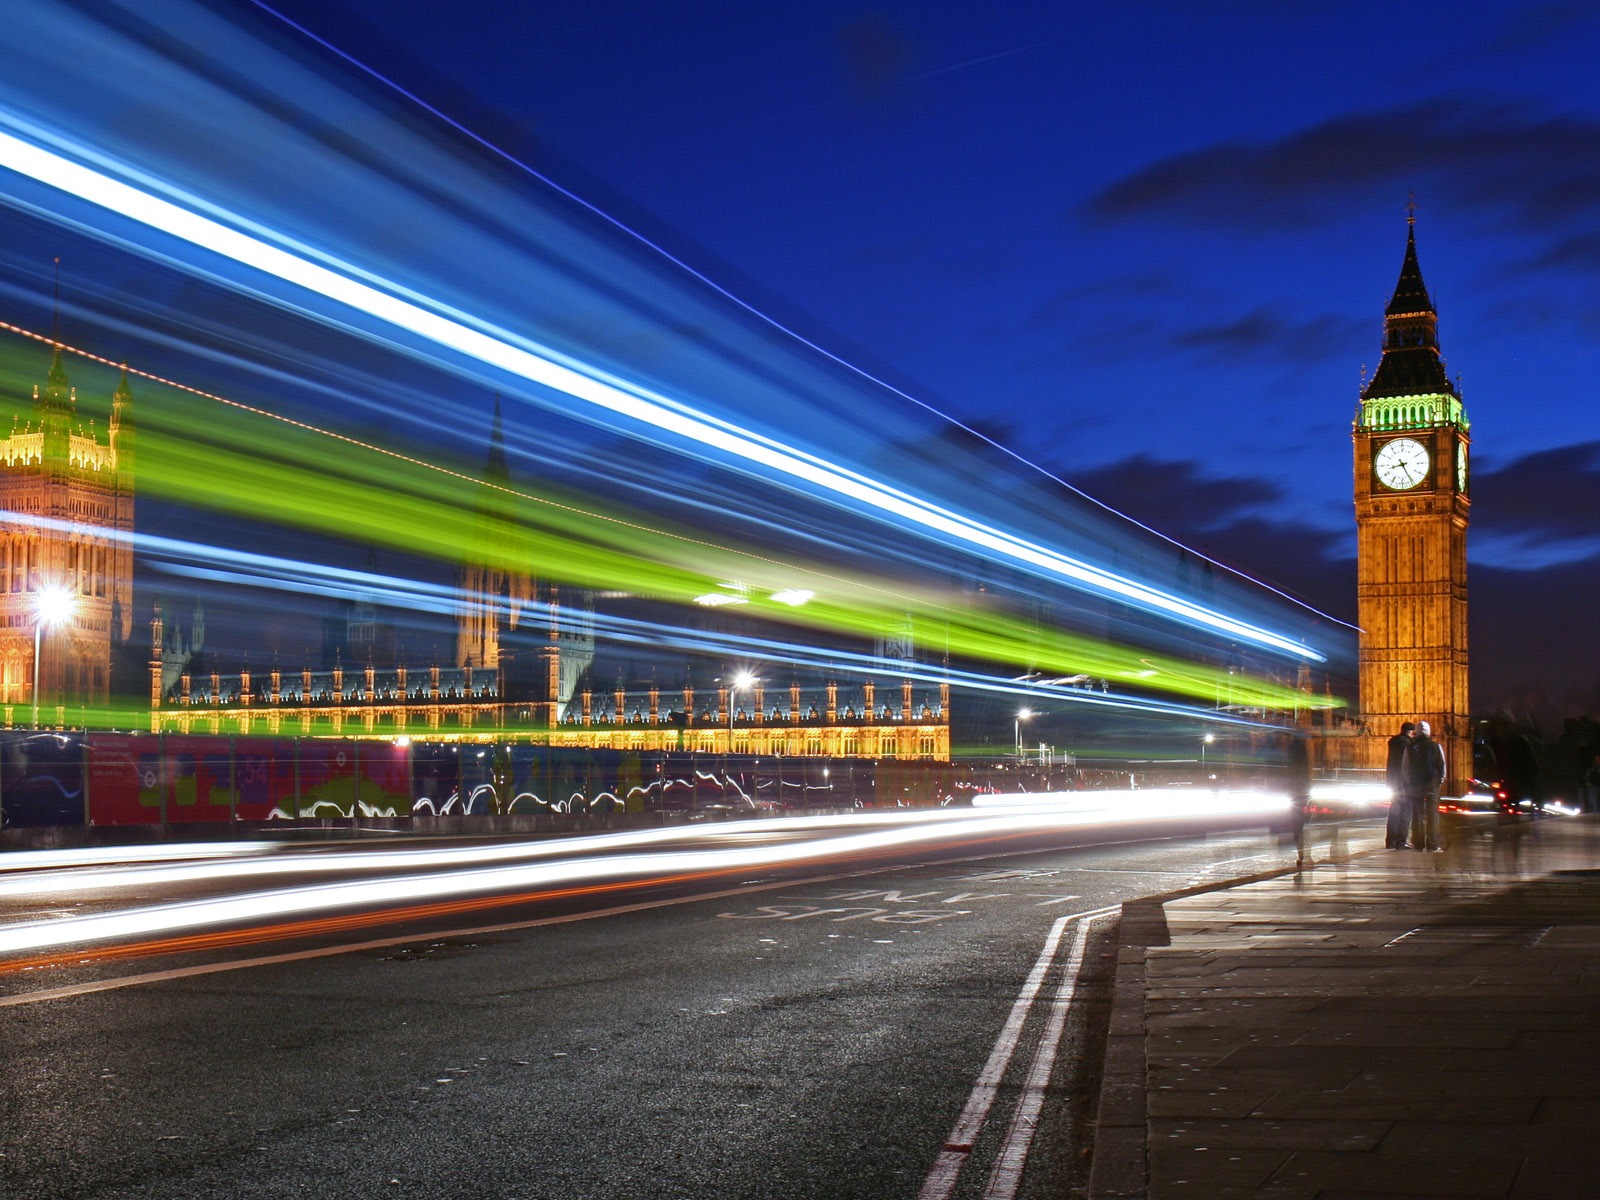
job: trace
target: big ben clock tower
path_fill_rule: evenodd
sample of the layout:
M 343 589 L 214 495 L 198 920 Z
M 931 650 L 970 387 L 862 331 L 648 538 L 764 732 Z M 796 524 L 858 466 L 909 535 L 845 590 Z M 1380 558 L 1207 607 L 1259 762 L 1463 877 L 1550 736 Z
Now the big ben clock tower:
M 1459 794 L 1473 774 L 1468 679 L 1466 531 L 1469 519 L 1469 424 L 1458 393 L 1447 376 L 1437 343 L 1437 316 L 1418 266 L 1412 213 L 1402 270 L 1387 309 L 1381 362 L 1362 396 L 1354 427 L 1354 494 L 1358 541 L 1359 700 L 1364 726 L 1361 761 L 1368 767 L 1383 767 L 1386 741 L 1405 720 L 1428 720 L 1447 757 L 1446 790 Z

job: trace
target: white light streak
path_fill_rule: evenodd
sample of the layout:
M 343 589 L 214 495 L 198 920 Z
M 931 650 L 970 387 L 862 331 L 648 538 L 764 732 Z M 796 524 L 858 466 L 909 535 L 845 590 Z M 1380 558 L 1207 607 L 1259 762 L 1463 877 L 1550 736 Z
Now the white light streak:
M 144 858 L 166 860 L 223 856 L 225 847 L 201 848 L 201 853 L 188 853 L 191 848 L 155 847 L 97 848 L 89 850 L 26 852 L 0 860 L 24 868 L 106 866 L 94 871 L 61 870 L 44 874 L 0 875 L 0 896 L 38 893 L 42 891 L 103 891 L 161 883 L 184 883 L 281 875 L 356 873 L 439 867 L 469 867 L 534 859 L 575 856 L 600 850 L 616 850 L 668 841 L 716 840 L 725 830 L 714 827 L 685 829 L 669 827 L 599 834 L 545 841 L 433 848 L 289 852 L 281 842 L 246 842 L 236 855 L 282 851 L 269 858 L 223 862 L 165 861 L 160 865 L 125 866 L 127 860 Z M 848 818 L 749 820 L 736 828 L 769 836 L 775 823 L 793 829 L 797 820 L 813 830 Z M 14 858 L 31 860 L 16 865 Z
M 1314 801 L 1329 803 L 1386 803 L 1392 800 L 1392 792 L 1386 784 L 1374 783 L 1329 783 L 1313 784 L 1309 797 Z
M 0 872 L 22 872 L 114 864 L 120 866 L 135 861 L 189 860 L 219 858 L 238 858 L 277 851 L 282 848 L 282 843 L 266 841 L 223 843 L 188 843 L 177 845 L 94 847 L 30 851 L 10 851 L 0 857 Z M 17 881 L 0 877 L 0 889 Z M 222 869 L 229 872 L 238 868 L 231 866 Z
M 564 886 L 608 880 L 775 867 L 946 841 L 1170 819 L 1215 816 L 1243 819 L 1268 816 L 1282 809 L 1276 798 L 1255 794 L 1215 795 L 1130 793 L 1113 809 L 1086 812 L 1076 796 L 1055 808 L 1035 805 L 1014 813 L 909 813 L 899 829 L 875 814 L 859 818 L 862 824 L 888 824 L 888 828 L 768 846 L 741 846 L 603 856 L 568 861 L 503 865 L 294 887 L 15 924 L 0 930 L 0 953 L 25 953 L 125 938 L 145 938 L 216 925 L 273 920 L 339 909 L 416 904 L 448 897 Z M 799 822 L 779 819 L 770 823 L 776 829 L 800 828 Z M 681 830 L 639 831 L 662 836 Z

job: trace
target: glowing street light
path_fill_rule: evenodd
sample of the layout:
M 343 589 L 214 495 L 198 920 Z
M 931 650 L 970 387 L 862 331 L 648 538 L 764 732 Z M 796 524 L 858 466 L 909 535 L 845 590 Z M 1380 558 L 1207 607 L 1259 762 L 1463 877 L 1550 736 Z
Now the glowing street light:
M 33 672 L 33 728 L 38 729 L 40 722 L 40 661 L 42 645 L 42 632 L 47 625 L 55 625 L 70 617 L 75 601 L 74 593 L 60 586 L 46 586 L 36 593 L 34 601 L 35 615 L 35 638 Z
M 1207 747 L 1214 743 L 1215 739 L 1215 734 L 1208 733 L 1203 736 L 1201 743 L 1201 755 L 1202 777 L 1206 779 L 1206 763 Z
M 733 749 L 733 742 L 732 738 L 736 692 L 740 690 L 750 690 L 758 681 L 757 677 L 747 671 L 742 671 L 733 677 L 729 684 L 728 717 L 728 726 L 730 735 L 728 750 L 731 755 Z
M 1031 709 L 1025 708 L 1018 710 L 1014 723 L 1015 751 L 1018 763 L 1022 763 L 1022 746 L 1020 738 L 1020 724 L 1035 715 Z

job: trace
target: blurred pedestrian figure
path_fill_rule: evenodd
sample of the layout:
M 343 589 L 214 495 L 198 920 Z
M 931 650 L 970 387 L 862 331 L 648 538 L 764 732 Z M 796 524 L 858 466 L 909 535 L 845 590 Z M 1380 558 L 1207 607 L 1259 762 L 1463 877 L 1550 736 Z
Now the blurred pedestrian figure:
M 1446 768 L 1443 747 L 1431 738 L 1430 722 L 1419 721 L 1415 737 L 1405 752 L 1403 769 L 1408 793 L 1416 798 L 1411 821 L 1411 845 L 1414 850 L 1440 850 L 1438 805 Z
M 1496 815 L 1491 848 L 1490 863 L 1491 872 L 1520 874 L 1520 859 L 1523 837 L 1533 817 L 1512 808 L 1502 807 Z
M 1291 734 L 1285 752 L 1285 780 L 1291 804 L 1291 818 L 1297 857 L 1297 868 L 1302 869 L 1310 863 L 1307 848 L 1306 832 L 1311 786 L 1311 766 L 1307 742 L 1304 737 Z
M 1405 849 L 1412 819 L 1413 799 L 1407 790 L 1404 777 L 1404 763 L 1406 751 L 1413 742 L 1415 727 L 1413 722 L 1408 721 L 1401 724 L 1399 732 L 1388 740 L 1386 780 L 1391 797 L 1386 828 L 1386 849 Z
M 1505 730 L 1504 735 L 1494 747 L 1501 769 L 1502 781 L 1512 802 L 1521 809 L 1543 813 L 1544 799 L 1537 756 L 1532 743 L 1526 734 L 1513 728 Z

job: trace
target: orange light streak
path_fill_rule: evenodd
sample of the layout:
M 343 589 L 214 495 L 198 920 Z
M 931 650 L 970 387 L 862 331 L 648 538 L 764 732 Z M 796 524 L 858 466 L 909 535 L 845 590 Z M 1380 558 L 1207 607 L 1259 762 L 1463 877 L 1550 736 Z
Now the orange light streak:
M 557 901 L 577 897 L 602 895 L 631 889 L 702 880 L 745 872 L 745 867 L 694 872 L 678 875 L 456 900 L 182 936 L 62 953 L 52 953 L 0 962 L 0 977 L 35 969 L 228 948 L 337 933 L 412 920 L 423 920 L 527 903 Z M 430 935 L 421 933 L 416 940 L 423 941 Z

